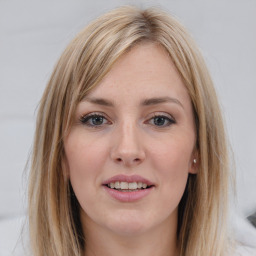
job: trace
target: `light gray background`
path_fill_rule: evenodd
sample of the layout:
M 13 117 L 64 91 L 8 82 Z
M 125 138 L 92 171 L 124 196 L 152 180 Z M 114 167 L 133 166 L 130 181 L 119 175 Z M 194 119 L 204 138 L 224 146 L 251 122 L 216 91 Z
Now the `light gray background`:
M 0 220 L 25 214 L 26 209 L 25 205 L 26 177 L 23 172 L 31 147 L 33 138 L 36 108 L 53 67 L 64 48 L 74 35 L 91 20 L 108 10 L 123 4 L 136 4 L 140 6 L 159 6 L 173 14 L 188 28 L 200 47 L 212 74 L 225 116 L 229 138 L 233 148 L 237 171 L 237 201 L 238 209 L 244 217 L 256 210 L 256 74 L 256 0 L 204 0 L 127 1 L 101 0 L 88 1 L 48 0 L 40 1 L 0 0 Z

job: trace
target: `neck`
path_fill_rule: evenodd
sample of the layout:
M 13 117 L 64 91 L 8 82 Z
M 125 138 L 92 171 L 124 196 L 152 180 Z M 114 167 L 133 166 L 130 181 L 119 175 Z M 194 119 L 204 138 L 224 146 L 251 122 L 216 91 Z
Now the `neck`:
M 137 256 L 175 256 L 179 255 L 179 250 L 177 244 L 177 220 L 174 224 L 172 220 L 168 220 L 163 223 L 157 227 L 147 231 L 143 233 L 136 234 L 124 235 L 116 234 L 108 230 L 103 229 L 94 225 L 90 225 L 87 221 L 87 225 L 88 224 L 84 230 L 86 242 L 85 251 L 84 255 L 87 256 L 115 256 L 119 255 L 126 256 L 130 255 Z

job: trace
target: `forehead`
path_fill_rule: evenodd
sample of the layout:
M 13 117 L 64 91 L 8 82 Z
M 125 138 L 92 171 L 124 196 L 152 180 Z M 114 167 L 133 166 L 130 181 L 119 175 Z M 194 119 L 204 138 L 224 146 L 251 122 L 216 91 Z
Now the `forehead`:
M 122 99 L 123 102 L 126 98 L 128 101 L 141 100 L 142 97 L 146 98 L 170 96 L 171 97 L 176 97 L 184 101 L 190 101 L 190 99 L 185 86 L 176 68 L 166 50 L 161 46 L 154 43 L 141 43 L 133 48 L 117 60 L 111 69 L 98 86 L 93 89 L 88 96 L 108 98 L 114 100 Z

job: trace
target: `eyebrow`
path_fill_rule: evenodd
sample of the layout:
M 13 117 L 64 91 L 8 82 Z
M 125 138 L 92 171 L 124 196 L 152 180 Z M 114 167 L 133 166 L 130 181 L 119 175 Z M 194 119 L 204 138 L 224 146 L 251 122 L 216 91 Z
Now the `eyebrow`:
M 87 101 L 94 104 L 100 105 L 113 107 L 114 105 L 111 101 L 101 98 L 93 98 L 85 97 L 83 100 L 83 101 Z
M 183 108 L 184 108 L 182 104 L 178 99 L 169 97 L 153 97 L 155 98 L 151 98 L 143 100 L 140 105 L 145 106 L 155 105 L 163 103 L 168 103 L 168 102 L 177 104 Z M 94 104 L 105 106 L 113 107 L 114 105 L 115 104 L 111 101 L 106 99 L 100 98 L 92 98 L 86 97 L 82 100 L 85 101 L 87 101 Z
M 155 97 L 157 98 L 152 98 L 143 100 L 142 104 L 141 105 L 145 106 L 161 104 L 162 103 L 166 103 L 168 102 L 177 104 L 183 108 L 184 108 L 182 104 L 178 99 L 169 97 Z

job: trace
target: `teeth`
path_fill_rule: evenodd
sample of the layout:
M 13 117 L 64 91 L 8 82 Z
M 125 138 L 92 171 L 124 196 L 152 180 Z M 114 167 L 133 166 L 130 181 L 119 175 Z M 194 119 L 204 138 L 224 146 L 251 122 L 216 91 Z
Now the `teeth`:
M 129 182 L 115 181 L 117 182 L 112 182 L 108 184 L 108 188 L 109 187 L 113 189 L 130 190 L 135 190 L 143 188 L 143 189 L 147 188 L 147 184 L 140 182 L 135 182 L 127 183 Z
M 137 189 L 137 183 L 135 182 L 131 183 L 129 183 L 128 186 L 130 190 L 133 189 Z
M 120 186 L 120 182 L 118 181 L 116 181 L 114 185 L 114 188 L 118 189 L 122 188 Z
M 126 182 L 121 182 L 120 184 L 120 188 L 123 189 L 128 189 L 129 188 L 129 184 Z

